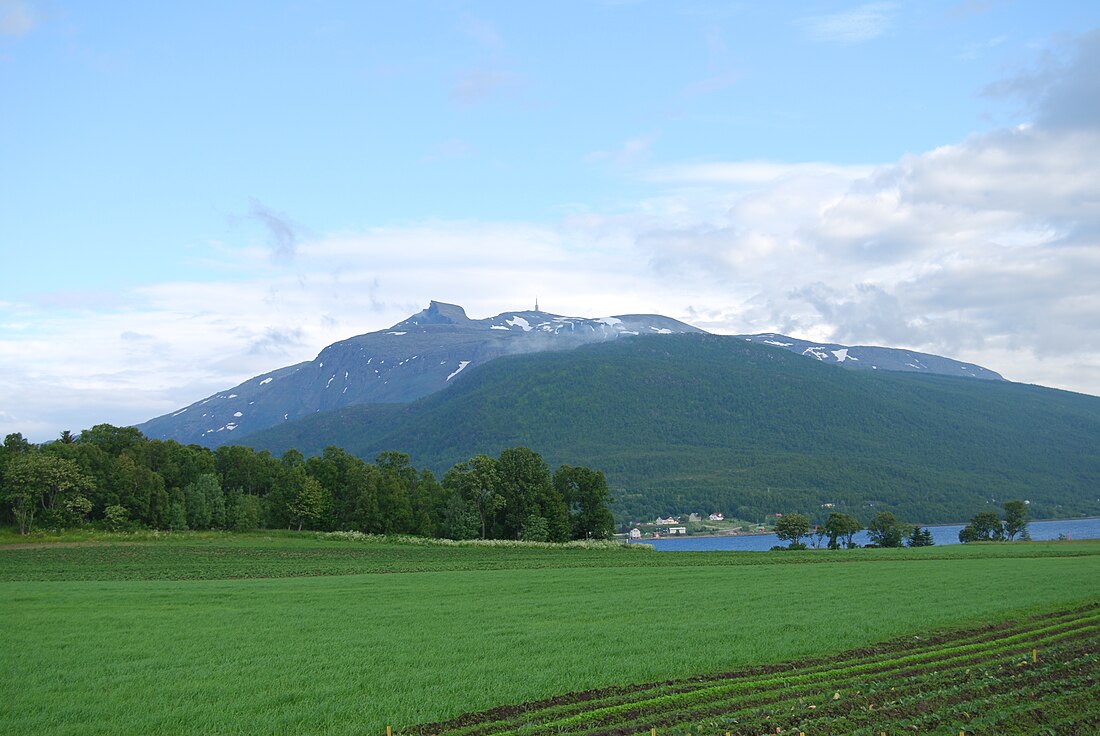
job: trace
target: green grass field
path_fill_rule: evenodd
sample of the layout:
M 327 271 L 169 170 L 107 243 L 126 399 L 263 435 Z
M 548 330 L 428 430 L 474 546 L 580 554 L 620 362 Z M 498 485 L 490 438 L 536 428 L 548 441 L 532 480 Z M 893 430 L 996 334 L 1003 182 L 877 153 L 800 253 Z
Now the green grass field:
M 1095 696 L 1100 667 L 1095 651 L 1100 632 L 1100 606 L 1091 605 L 932 636 L 908 636 L 886 643 L 819 658 L 745 668 L 729 672 L 564 694 L 539 701 L 502 706 L 439 723 L 414 726 L 409 733 L 418 736 L 525 736 L 550 733 L 566 736 L 626 736 L 655 728 L 667 736 L 704 733 L 755 736 L 765 733 L 807 733 L 816 736 L 872 736 L 883 733 L 964 733 L 974 736 L 1029 736 L 1033 734 L 1080 734 L 1100 732 L 1100 701 Z
M 554 550 L 333 541 L 309 535 L 172 535 L 165 539 L 0 547 L 0 733 L 383 733 L 387 722 L 402 730 L 495 706 L 610 685 L 649 682 L 820 656 L 945 627 L 970 625 L 1100 601 L 1100 543 L 1047 543 L 831 553 L 661 553 L 631 550 Z

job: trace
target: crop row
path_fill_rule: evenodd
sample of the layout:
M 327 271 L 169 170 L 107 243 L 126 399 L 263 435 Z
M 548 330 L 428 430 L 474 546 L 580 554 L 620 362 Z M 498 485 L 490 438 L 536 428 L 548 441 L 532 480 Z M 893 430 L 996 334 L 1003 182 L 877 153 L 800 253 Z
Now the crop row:
M 1096 692 L 1098 670 L 1096 646 L 1100 638 L 1100 604 L 1019 621 L 937 635 L 923 639 L 909 638 L 878 647 L 855 650 L 828 658 L 691 678 L 569 694 L 550 699 L 463 715 L 450 721 L 413 727 L 406 732 L 422 736 L 490 734 L 501 736 L 531 736 L 544 733 L 608 736 L 646 733 L 655 726 L 667 733 L 694 725 L 697 732 L 749 734 L 804 731 L 808 734 L 874 734 L 899 727 L 922 733 L 949 726 L 975 733 L 1011 733 L 1013 720 L 1028 723 L 1077 719 L 1084 724 L 1097 717 L 1096 707 L 1076 707 L 1081 695 Z
M 449 722 L 448 733 L 482 733 L 488 727 L 504 732 L 534 732 L 547 727 L 571 727 L 585 721 L 616 722 L 616 715 L 630 711 L 662 709 L 666 714 L 674 704 L 686 705 L 712 699 L 726 692 L 748 696 L 762 692 L 767 694 L 782 686 L 788 693 L 799 687 L 813 689 L 817 681 L 827 677 L 834 686 L 839 686 L 856 675 L 871 676 L 877 672 L 901 667 L 942 666 L 945 659 L 970 653 L 979 658 L 987 658 L 1026 639 L 1026 646 L 1048 637 L 1057 636 L 1095 620 L 1097 615 L 1078 611 L 1061 613 L 1032 620 L 1026 625 L 1005 625 L 961 632 L 945 642 L 934 638 L 924 642 L 909 642 L 904 650 L 856 650 L 841 658 L 835 657 L 771 668 L 757 668 L 739 672 L 577 694 L 520 707 L 523 712 L 522 726 L 515 730 L 514 707 L 485 712 L 480 718 L 468 718 L 465 723 Z

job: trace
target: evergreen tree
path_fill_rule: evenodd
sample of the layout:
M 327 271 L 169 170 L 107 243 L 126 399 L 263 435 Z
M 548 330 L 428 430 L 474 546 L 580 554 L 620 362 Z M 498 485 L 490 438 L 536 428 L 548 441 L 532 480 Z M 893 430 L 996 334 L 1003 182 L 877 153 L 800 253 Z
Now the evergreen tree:
M 918 547 L 931 546 L 934 544 L 931 532 L 928 528 L 923 529 L 916 525 L 907 539 L 907 543 L 909 547 Z

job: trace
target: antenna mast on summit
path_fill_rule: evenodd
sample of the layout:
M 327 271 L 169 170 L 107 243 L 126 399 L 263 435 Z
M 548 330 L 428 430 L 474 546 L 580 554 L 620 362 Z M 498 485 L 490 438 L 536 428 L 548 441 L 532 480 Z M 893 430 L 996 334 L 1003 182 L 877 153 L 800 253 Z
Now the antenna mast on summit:
M 539 311 L 539 307 L 537 295 L 536 297 L 534 311 L 537 312 Z

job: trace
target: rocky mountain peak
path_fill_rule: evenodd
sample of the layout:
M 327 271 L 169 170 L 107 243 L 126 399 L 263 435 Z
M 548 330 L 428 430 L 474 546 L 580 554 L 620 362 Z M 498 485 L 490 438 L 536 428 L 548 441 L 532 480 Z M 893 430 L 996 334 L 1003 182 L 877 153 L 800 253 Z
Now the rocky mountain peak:
M 471 321 L 461 306 L 432 300 L 429 307 L 406 321 L 414 321 L 420 324 L 463 324 Z

